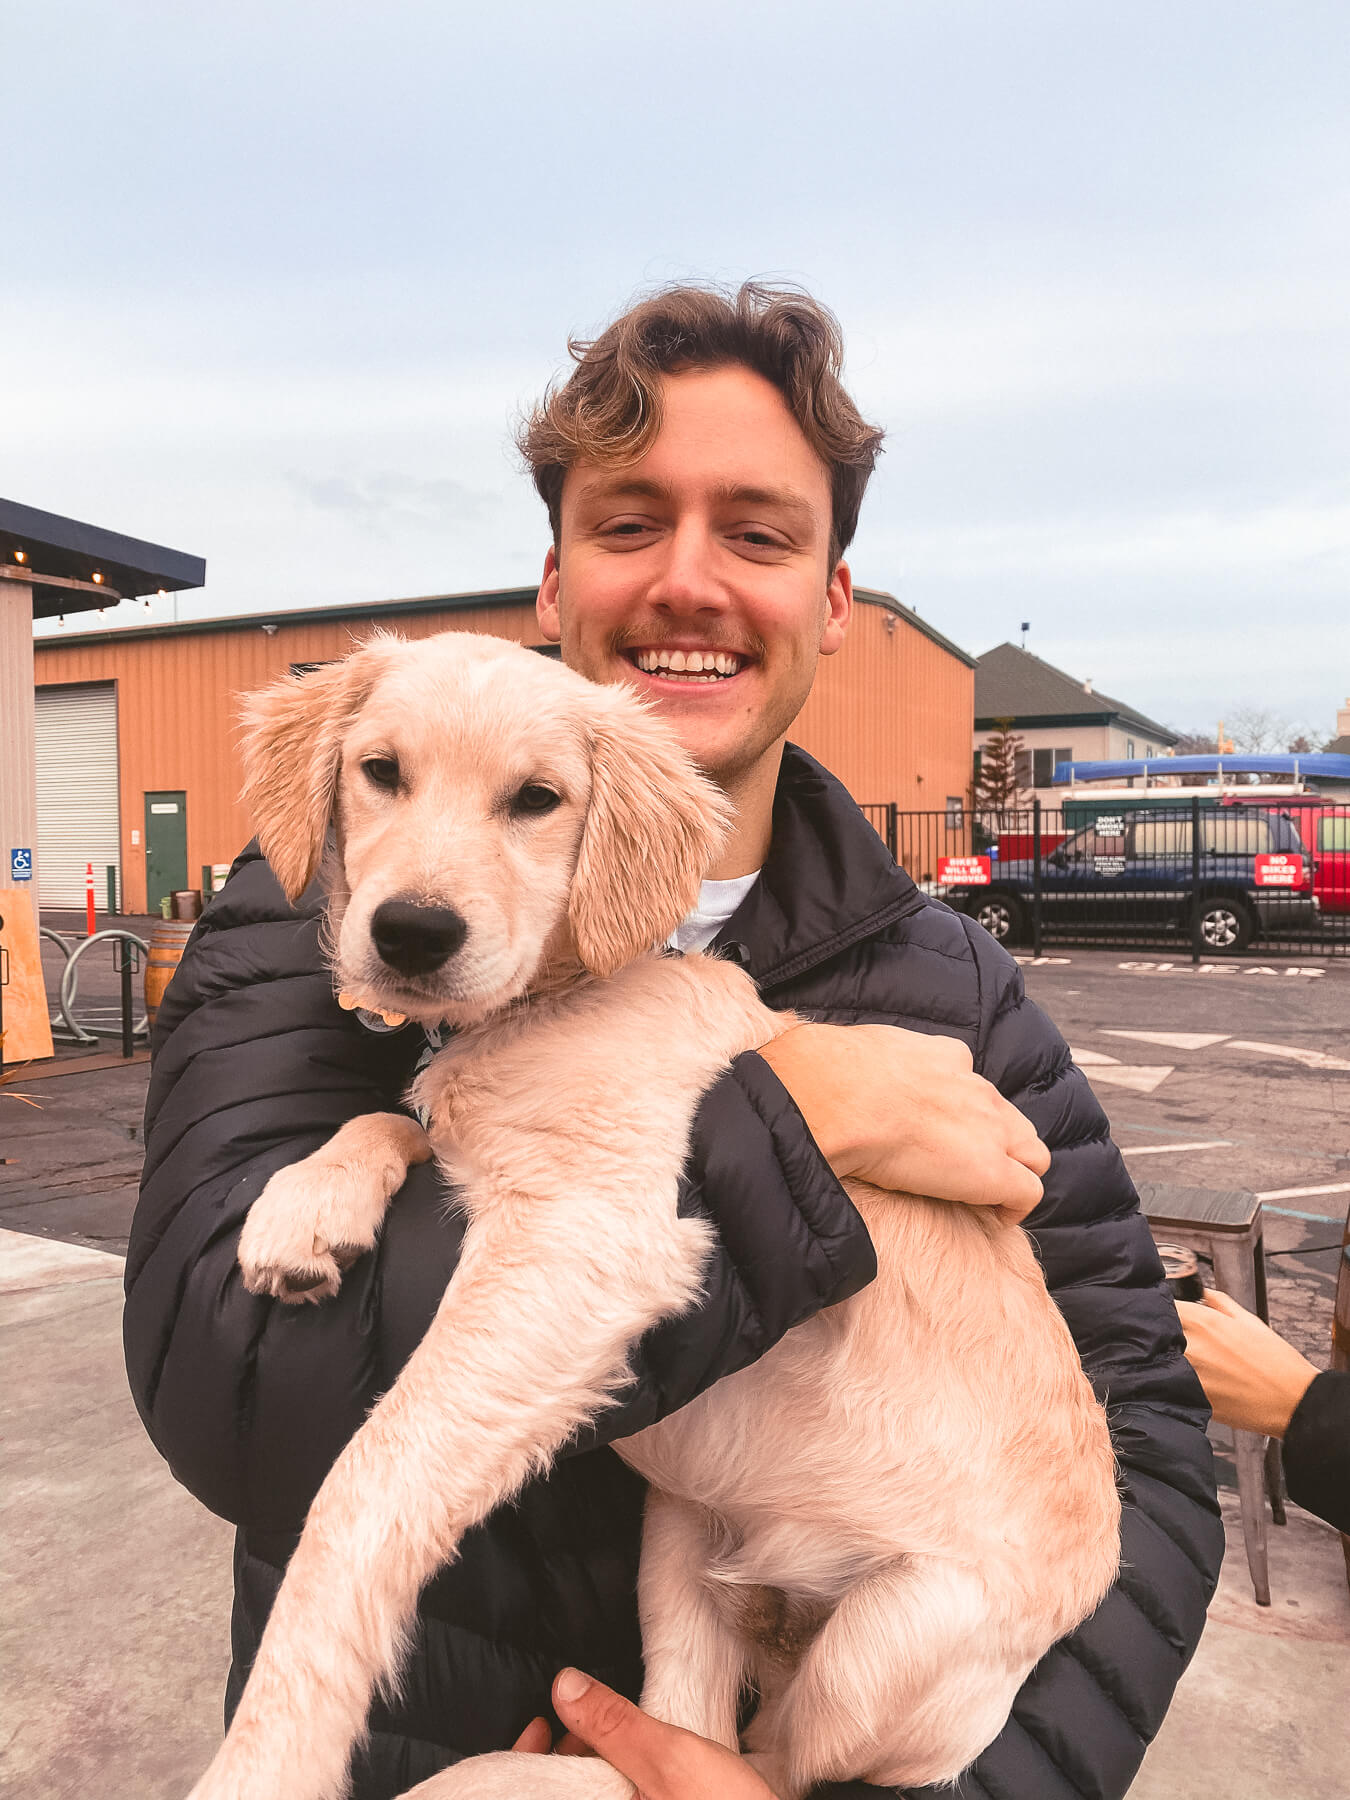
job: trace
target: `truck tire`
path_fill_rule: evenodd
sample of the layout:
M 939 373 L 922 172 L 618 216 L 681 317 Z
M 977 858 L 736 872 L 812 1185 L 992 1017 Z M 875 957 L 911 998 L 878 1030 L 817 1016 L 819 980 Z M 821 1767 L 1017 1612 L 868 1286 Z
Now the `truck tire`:
M 994 891 L 982 897 L 970 907 L 970 915 L 1000 944 L 1022 941 L 1025 935 L 1026 915 L 1022 903 L 1011 894 L 1001 891 Z
M 1256 923 L 1253 913 L 1245 901 L 1230 895 L 1210 895 L 1195 903 L 1202 949 L 1209 954 L 1241 954 L 1251 942 L 1256 930 Z

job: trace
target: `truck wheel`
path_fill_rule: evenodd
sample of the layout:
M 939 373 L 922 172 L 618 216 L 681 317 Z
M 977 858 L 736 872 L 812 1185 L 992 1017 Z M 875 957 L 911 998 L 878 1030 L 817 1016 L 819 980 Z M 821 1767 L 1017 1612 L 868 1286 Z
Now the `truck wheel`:
M 1211 953 L 1240 955 L 1249 945 L 1255 933 L 1255 920 L 1248 906 L 1240 899 L 1224 896 L 1212 896 L 1198 902 L 1199 934 L 1203 948 Z
M 972 916 L 998 943 L 1020 942 L 1025 932 L 1025 911 L 1019 901 L 1009 894 L 998 892 L 985 896 L 972 910 Z

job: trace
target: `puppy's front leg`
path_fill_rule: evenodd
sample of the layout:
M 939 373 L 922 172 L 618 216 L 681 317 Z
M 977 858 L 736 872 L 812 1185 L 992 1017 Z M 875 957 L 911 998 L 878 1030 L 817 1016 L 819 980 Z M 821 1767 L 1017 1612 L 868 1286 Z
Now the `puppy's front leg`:
M 327 1800 L 342 1789 L 352 1744 L 361 1736 L 375 1684 L 393 1679 L 423 1584 L 452 1557 L 462 1535 L 552 1460 L 560 1446 L 605 1403 L 626 1378 L 630 1348 L 651 1325 L 686 1306 L 697 1293 L 710 1235 L 702 1221 L 676 1218 L 673 1194 L 546 1200 L 476 1183 L 460 1263 L 427 1335 L 396 1382 L 343 1452 L 317 1497 L 280 1591 L 228 1738 L 194 1794 L 199 1800 Z
M 409 1166 L 430 1160 L 432 1152 L 426 1134 L 413 1118 L 391 1113 L 366 1115 L 346 1123 L 322 1149 L 273 1175 L 248 1213 L 240 1238 L 238 1258 L 246 1287 L 255 1294 L 270 1294 L 288 1303 L 315 1302 L 337 1294 L 342 1275 L 358 1257 L 373 1248 L 389 1202 L 406 1177 Z

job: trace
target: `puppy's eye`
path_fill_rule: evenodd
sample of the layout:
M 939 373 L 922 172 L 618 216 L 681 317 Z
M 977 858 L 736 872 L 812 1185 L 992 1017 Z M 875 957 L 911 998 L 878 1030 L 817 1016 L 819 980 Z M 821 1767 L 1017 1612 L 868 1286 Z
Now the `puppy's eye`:
M 549 813 L 561 804 L 561 796 L 551 788 L 541 783 L 530 782 L 523 785 L 513 796 L 510 803 L 511 813 L 516 816 L 539 816 Z
M 371 757 L 364 760 L 361 766 L 368 779 L 375 787 L 388 791 L 395 791 L 399 784 L 400 772 L 397 760 L 391 757 Z

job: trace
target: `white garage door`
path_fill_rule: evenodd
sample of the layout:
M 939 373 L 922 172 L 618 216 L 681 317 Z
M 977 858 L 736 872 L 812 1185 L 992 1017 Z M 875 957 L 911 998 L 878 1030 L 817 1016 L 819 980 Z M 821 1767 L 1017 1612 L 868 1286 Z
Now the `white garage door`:
M 84 910 L 86 863 L 94 864 L 96 906 L 103 912 L 107 902 L 106 866 L 116 866 L 119 897 L 121 893 L 118 780 L 116 684 L 102 684 L 38 687 L 35 693 L 37 804 L 37 888 L 41 908 Z

